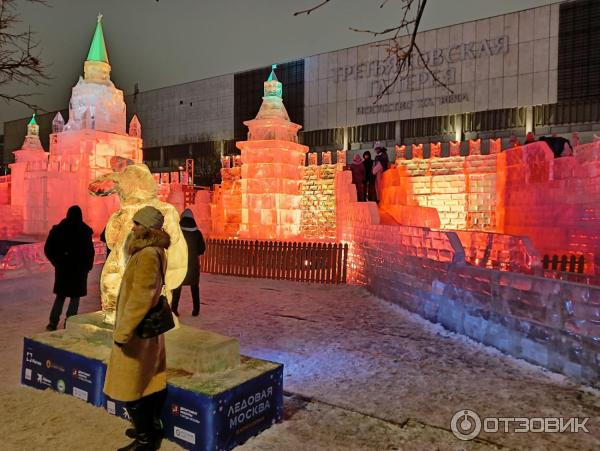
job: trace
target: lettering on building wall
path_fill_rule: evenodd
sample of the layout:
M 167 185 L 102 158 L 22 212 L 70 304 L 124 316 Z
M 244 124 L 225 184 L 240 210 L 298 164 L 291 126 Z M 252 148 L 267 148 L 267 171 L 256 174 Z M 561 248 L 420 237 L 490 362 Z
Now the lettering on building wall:
M 445 70 L 440 70 L 439 66 L 460 62 L 466 60 L 493 56 L 508 53 L 508 35 L 502 35 L 494 38 L 463 43 L 445 48 L 438 48 L 423 52 L 423 59 L 433 71 L 445 72 Z M 332 68 L 331 75 L 335 83 L 342 81 L 376 78 L 385 78 L 389 80 L 397 74 L 397 67 L 393 59 L 385 59 Z M 424 69 L 424 62 L 415 54 L 412 58 L 417 69 Z M 419 79 L 421 72 L 414 73 L 414 78 Z M 417 83 L 413 89 L 421 89 Z M 421 84 L 425 83 L 424 79 L 421 79 Z
M 357 107 L 357 115 L 383 113 L 407 110 L 411 110 L 415 106 L 420 108 L 425 107 L 431 107 L 437 105 L 458 103 L 464 101 L 468 101 L 469 97 L 467 93 L 462 93 L 436 97 L 430 97 L 416 100 L 395 102 L 383 104 L 376 104 Z
M 423 52 L 423 57 L 429 68 L 425 68 L 424 63 L 416 54 L 413 59 L 413 67 L 408 71 L 404 72 L 394 81 L 398 70 L 394 60 L 390 58 L 332 68 L 331 77 L 335 83 L 346 82 L 350 80 L 361 80 L 361 83 L 366 83 L 366 97 L 371 98 L 376 97 L 389 85 L 385 95 L 419 91 L 439 86 L 436 79 L 450 87 L 460 82 L 460 76 L 457 76 L 457 63 L 467 60 L 472 60 L 509 53 L 508 35 L 501 35 L 493 38 L 463 43 L 443 48 L 438 48 Z M 435 97 L 386 103 L 370 103 L 357 106 L 356 111 L 357 115 L 362 115 L 380 113 L 395 112 L 439 105 L 460 103 L 464 101 L 469 101 L 472 93 L 460 92 Z

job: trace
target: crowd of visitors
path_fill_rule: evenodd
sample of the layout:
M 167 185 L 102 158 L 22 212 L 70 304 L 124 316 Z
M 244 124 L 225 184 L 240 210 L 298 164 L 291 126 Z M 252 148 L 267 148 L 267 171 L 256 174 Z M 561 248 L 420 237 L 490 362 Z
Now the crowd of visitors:
M 358 153 L 354 157 L 350 169 L 352 173 L 352 182 L 356 187 L 358 202 L 371 201 L 379 202 L 381 195 L 381 185 L 383 172 L 389 168 L 389 158 L 387 154 L 387 149 L 379 143 L 376 143 L 373 149 L 376 155 L 373 161 L 370 151 L 364 151 L 362 158 Z
M 371 201 L 380 202 L 382 193 L 382 180 L 383 174 L 389 167 L 389 159 L 386 148 L 379 142 L 376 142 L 373 149 L 375 153 L 375 160 L 372 159 L 371 151 L 365 151 L 361 158 L 360 154 L 355 154 L 349 167 L 352 174 L 352 183 L 356 188 L 358 202 Z M 509 148 L 517 147 L 533 143 L 537 141 L 545 142 L 553 152 L 555 158 L 564 157 L 573 155 L 574 146 L 579 145 L 579 137 L 576 131 L 572 134 L 573 146 L 569 139 L 559 136 L 554 133 L 550 136 L 541 136 L 537 140 L 533 132 L 528 132 L 525 137 L 523 145 L 516 135 L 511 135 L 509 142 Z M 594 137 L 600 141 L 600 136 Z

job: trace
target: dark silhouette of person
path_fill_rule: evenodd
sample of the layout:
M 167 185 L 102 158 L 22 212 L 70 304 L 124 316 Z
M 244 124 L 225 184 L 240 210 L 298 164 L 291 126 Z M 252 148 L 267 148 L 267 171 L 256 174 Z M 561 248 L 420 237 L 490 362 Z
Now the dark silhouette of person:
M 365 200 L 370 201 L 376 201 L 375 189 L 374 182 L 375 177 L 373 176 L 372 171 L 374 162 L 373 162 L 370 151 L 365 151 L 363 154 L 363 163 L 365 167 L 365 183 L 364 190 Z
M 198 316 L 200 311 L 200 301 L 199 278 L 200 272 L 199 257 L 204 254 L 206 246 L 202 233 L 198 228 L 192 211 L 189 209 L 185 209 L 182 214 L 180 222 L 180 226 L 188 247 L 188 269 L 184 280 L 180 286 L 173 290 L 172 312 L 179 317 L 178 308 L 181 292 L 183 286 L 190 286 L 192 296 L 193 306 L 192 316 Z
M 66 217 L 58 224 L 53 226 L 47 238 L 44 248 L 44 253 L 55 269 L 55 278 L 53 291 L 56 296 L 50 315 L 49 322 L 46 329 L 51 331 L 56 330 L 59 323 L 66 297 L 71 298 L 66 314 L 67 318 L 78 313 L 80 297 L 87 295 L 87 281 L 88 273 L 92 269 L 94 260 L 94 248 L 92 238 L 92 229 L 83 222 L 82 212 L 79 206 L 75 205 L 69 208 Z
M 363 159 L 358 154 L 354 155 L 352 165 L 351 163 L 350 168 L 352 175 L 352 183 L 356 186 L 357 198 L 357 202 L 364 202 L 365 198 L 364 191 L 366 174 L 365 173 L 365 167 L 363 163 Z

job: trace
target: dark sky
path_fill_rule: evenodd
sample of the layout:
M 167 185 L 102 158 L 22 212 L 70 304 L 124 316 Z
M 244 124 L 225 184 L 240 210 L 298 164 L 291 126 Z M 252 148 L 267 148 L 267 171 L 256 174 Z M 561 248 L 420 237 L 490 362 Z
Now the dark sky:
M 374 41 L 369 35 L 353 32 L 349 28 L 383 29 L 394 25 L 399 16 L 401 0 L 389 0 L 384 8 L 380 9 L 381 0 L 334 0 L 308 16 L 293 17 L 294 12 L 317 4 L 322 0 L 159 0 L 48 0 L 50 7 L 29 4 L 23 0 L 18 0 L 22 23 L 38 33 L 42 48 L 42 58 L 50 67 L 49 72 L 53 78 L 47 85 L 35 88 L 10 87 L 21 92 L 41 92 L 35 101 L 48 111 L 66 107 L 71 89 L 81 74 L 99 11 L 103 14 L 103 27 L 111 64 L 113 82 L 126 93 L 131 93 L 136 82 L 143 91 L 291 60 Z M 556 2 L 551 0 L 429 0 L 421 28 L 425 30 Z M 0 103 L 0 122 L 23 117 L 31 113 L 24 107 Z

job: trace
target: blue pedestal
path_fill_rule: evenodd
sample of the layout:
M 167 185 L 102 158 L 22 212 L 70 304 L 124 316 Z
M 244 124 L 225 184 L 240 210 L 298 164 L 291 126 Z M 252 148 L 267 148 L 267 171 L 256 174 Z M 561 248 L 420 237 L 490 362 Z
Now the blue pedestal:
M 229 450 L 283 419 L 283 365 L 277 364 L 272 369 L 220 393 L 208 395 L 169 383 L 167 387 L 168 394 L 162 414 L 166 438 L 177 443 L 186 449 L 208 451 Z M 105 363 L 41 343 L 25 337 L 23 355 L 22 384 L 41 389 L 51 389 L 78 397 L 97 406 L 103 406 L 109 413 L 128 419 L 124 403 L 112 400 L 102 393 L 106 369 Z M 255 359 L 242 358 L 242 365 Z
M 102 391 L 105 374 L 105 366 L 102 362 L 43 344 L 29 338 L 24 338 L 24 345 L 21 378 L 21 383 L 38 389 L 50 388 L 59 392 L 71 395 L 97 406 L 103 406 L 104 396 Z

